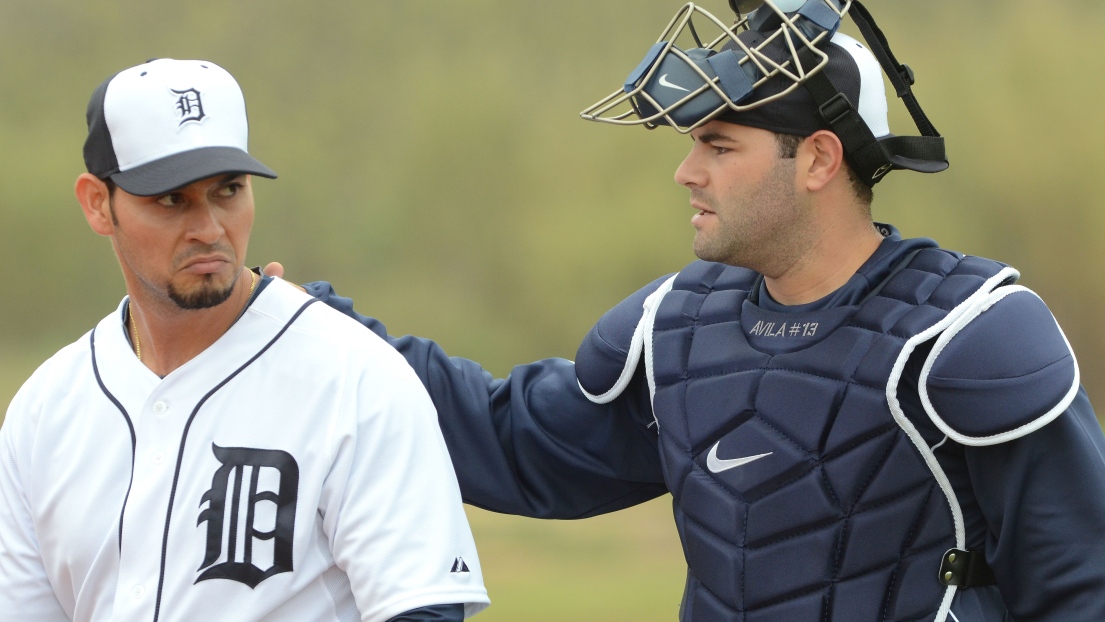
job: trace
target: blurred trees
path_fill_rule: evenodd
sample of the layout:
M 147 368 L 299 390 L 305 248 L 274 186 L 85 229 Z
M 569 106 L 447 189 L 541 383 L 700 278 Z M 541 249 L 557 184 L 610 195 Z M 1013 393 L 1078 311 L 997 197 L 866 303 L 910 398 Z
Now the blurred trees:
M 253 153 L 282 176 L 255 183 L 258 211 L 249 262 L 283 261 L 291 281 L 327 280 L 398 334 L 412 332 L 438 339 L 449 352 L 478 360 L 499 375 L 515 364 L 549 356 L 572 357 L 581 337 L 605 310 L 650 280 L 692 260 L 687 193 L 671 180 L 690 140 L 664 129 L 655 132 L 582 122 L 577 112 L 617 88 L 679 6 L 675 1 L 596 2 L 579 0 L 320 1 L 0 0 L 0 278 L 5 285 L 0 312 L 0 398 L 3 405 L 40 360 L 89 330 L 125 293 L 109 243 L 89 231 L 72 196 L 72 181 L 83 169 L 84 111 L 89 94 L 109 74 L 152 57 L 205 58 L 224 66 L 241 81 L 249 105 Z M 932 236 L 945 246 L 1011 263 L 1048 302 L 1078 353 L 1086 387 L 1105 413 L 1105 325 L 1096 317 L 1105 307 L 1105 283 L 1096 268 L 1105 263 L 1105 213 L 1100 208 L 1099 171 L 1105 170 L 1105 86 L 1104 3 L 1094 0 L 868 1 L 899 58 L 916 69 L 918 96 L 937 127 L 947 136 L 952 169 L 935 177 L 897 172 L 876 188 L 875 218 L 896 224 L 906 236 Z M 500 522 L 474 514 L 490 584 L 497 567 L 511 574 L 501 582 L 520 590 L 522 570 L 494 551 L 521 550 Z M 613 601 L 636 601 L 640 584 L 626 565 L 623 591 L 608 592 Z M 890 103 L 895 133 L 915 133 L 903 107 Z M 671 599 L 677 599 L 682 569 L 671 563 Z M 549 602 L 573 603 L 575 589 L 550 593 Z M 721 17 L 728 9 L 724 0 L 701 3 Z M 524 528 L 525 543 L 551 532 Z M 675 602 L 650 619 L 673 619 Z M 671 539 L 664 554 L 678 558 Z
M 252 127 L 251 151 L 281 174 L 280 180 L 257 182 L 258 218 L 249 259 L 256 264 L 279 258 L 294 281 L 327 279 L 396 332 L 418 332 L 503 374 L 511 364 L 553 355 L 571 357 L 581 335 L 604 310 L 657 275 L 676 270 L 692 258 L 686 193 L 670 179 L 690 143 L 674 132 L 612 127 L 579 121 L 577 111 L 616 88 L 679 5 L 662 0 L 617 3 L 474 0 L 467 2 L 213 2 L 2 0 L 0 11 L 0 273 L 6 283 L 0 351 L 8 359 L 27 353 L 36 359 L 78 336 L 114 307 L 124 291 L 108 243 L 89 232 L 71 195 L 72 179 L 82 170 L 83 114 L 88 95 L 110 73 L 156 56 L 207 58 L 234 72 L 246 92 Z M 1046 298 L 1076 346 L 1091 395 L 1105 377 L 1105 331 L 1095 318 L 1105 292 L 1096 269 L 1104 252 L 1097 239 L 1105 228 L 1097 197 L 1096 171 L 1102 169 L 1102 38 L 1097 36 L 1105 5 L 1087 0 L 1050 3 L 1046 11 L 1028 0 L 974 3 L 943 0 L 923 3 L 869 2 L 900 58 L 915 68 L 919 98 L 948 141 L 953 168 L 935 177 L 898 172 L 876 189 L 876 218 L 897 224 L 906 235 L 932 236 L 947 247 L 1008 261 Z M 903 108 L 892 103 L 892 127 L 899 133 L 914 133 Z M 705 6 L 723 16 L 727 4 L 716 0 Z

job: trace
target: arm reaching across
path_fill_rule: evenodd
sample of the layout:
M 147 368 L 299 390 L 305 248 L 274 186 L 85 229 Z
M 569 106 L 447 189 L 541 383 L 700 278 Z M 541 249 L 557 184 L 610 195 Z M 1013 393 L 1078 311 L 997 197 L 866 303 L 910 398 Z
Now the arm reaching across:
M 434 342 L 412 336 L 390 337 L 380 321 L 356 313 L 352 300 L 338 296 L 328 282 L 307 283 L 306 291 L 388 340 L 407 360 L 429 392 L 438 411 L 439 421 L 458 476 L 465 503 L 494 511 L 543 518 L 582 518 L 630 507 L 665 493 L 655 432 L 647 427 L 653 417 L 644 378 L 639 373 L 623 396 L 606 406 L 588 402 L 577 383 L 574 363 L 563 359 L 548 359 L 515 367 L 506 379 L 497 379 L 473 361 L 449 356 Z

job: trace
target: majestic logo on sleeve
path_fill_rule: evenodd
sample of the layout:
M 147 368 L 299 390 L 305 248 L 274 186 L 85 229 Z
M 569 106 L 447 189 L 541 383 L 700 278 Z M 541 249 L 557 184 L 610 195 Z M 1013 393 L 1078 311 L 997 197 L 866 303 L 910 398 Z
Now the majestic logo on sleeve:
M 200 92 L 193 88 L 183 90 L 179 90 L 171 89 L 172 92 L 180 96 L 176 101 L 176 108 L 180 119 L 178 126 L 191 121 L 197 122 L 201 121 L 205 116 Z
M 214 474 L 211 487 L 201 498 L 200 505 L 209 504 L 200 514 L 197 525 L 207 522 L 206 554 L 196 582 L 212 579 L 228 579 L 240 582 L 252 588 L 271 576 L 293 570 L 293 544 L 299 473 L 298 465 L 292 456 L 285 451 L 244 448 L 225 448 L 212 444 L 214 455 L 223 464 Z

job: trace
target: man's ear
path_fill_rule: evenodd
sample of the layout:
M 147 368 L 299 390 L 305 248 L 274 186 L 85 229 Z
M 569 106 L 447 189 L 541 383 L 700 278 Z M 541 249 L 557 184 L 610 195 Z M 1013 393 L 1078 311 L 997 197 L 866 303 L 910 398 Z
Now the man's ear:
M 100 235 L 109 236 L 114 233 L 115 225 L 111 209 L 109 189 L 103 181 L 88 173 L 84 173 L 77 178 L 74 190 L 86 219 L 93 230 Z
M 821 190 L 840 174 L 844 161 L 843 146 L 838 136 L 832 132 L 825 130 L 819 130 L 810 136 L 803 142 L 800 153 L 800 169 L 804 172 L 806 186 L 809 191 L 814 192 Z

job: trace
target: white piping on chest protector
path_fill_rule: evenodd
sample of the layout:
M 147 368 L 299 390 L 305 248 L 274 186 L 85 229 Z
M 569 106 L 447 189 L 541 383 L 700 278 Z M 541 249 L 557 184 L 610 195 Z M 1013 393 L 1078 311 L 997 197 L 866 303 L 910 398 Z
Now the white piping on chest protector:
M 990 278 L 966 300 L 950 311 L 944 319 L 906 341 L 896 360 L 887 383 L 886 395 L 891 414 L 921 455 L 943 492 L 952 513 L 957 548 L 965 550 L 965 529 L 962 511 L 949 480 L 937 460 L 934 454 L 911 421 L 906 416 L 897 397 L 898 385 L 909 358 L 917 346 L 939 335 L 977 305 L 1005 280 L 1018 277 L 1019 273 L 1011 267 L 1006 267 Z M 954 586 L 948 586 L 934 622 L 946 622 L 956 590 Z
M 672 276 L 646 298 L 642 306 L 643 314 L 635 329 L 626 362 L 618 379 L 612 388 L 600 395 L 591 394 L 577 381 L 581 390 L 590 401 L 600 404 L 609 403 L 621 395 L 631 381 L 640 358 L 644 354 L 646 374 L 650 395 L 650 409 L 653 403 L 656 389 L 653 368 L 653 331 L 656 315 L 661 302 L 665 295 L 672 290 L 673 284 L 678 274 Z M 659 429 L 659 423 L 653 407 L 653 424 Z
M 640 323 L 645 324 L 644 337 L 646 378 L 648 383 L 650 395 L 650 407 L 653 413 L 654 422 L 658 432 L 660 427 L 655 411 L 654 401 L 656 390 L 656 384 L 654 374 L 654 355 L 653 340 L 655 319 L 660 305 L 664 296 L 672 290 L 677 274 L 671 277 L 646 299 L 644 306 L 645 313 Z

